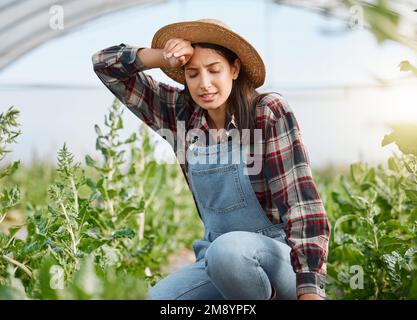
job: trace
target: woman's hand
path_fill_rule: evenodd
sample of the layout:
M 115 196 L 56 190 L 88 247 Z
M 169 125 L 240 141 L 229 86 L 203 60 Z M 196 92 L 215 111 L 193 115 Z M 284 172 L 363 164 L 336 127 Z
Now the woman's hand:
M 181 67 L 187 63 L 191 58 L 194 52 L 194 48 L 191 45 L 190 41 L 179 38 L 172 38 L 167 41 L 164 48 L 162 52 L 163 57 L 169 67 Z
M 320 295 L 311 293 L 307 293 L 309 294 L 303 294 L 298 297 L 298 300 L 324 300 Z

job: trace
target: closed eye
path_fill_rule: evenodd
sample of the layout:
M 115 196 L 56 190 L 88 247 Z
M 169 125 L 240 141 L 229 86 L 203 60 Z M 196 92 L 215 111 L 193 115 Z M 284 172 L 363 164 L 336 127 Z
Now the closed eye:
M 189 78 L 193 78 L 197 76 L 197 74 L 193 75 L 189 75 L 188 74 Z M 221 71 L 209 71 L 212 73 L 218 73 Z

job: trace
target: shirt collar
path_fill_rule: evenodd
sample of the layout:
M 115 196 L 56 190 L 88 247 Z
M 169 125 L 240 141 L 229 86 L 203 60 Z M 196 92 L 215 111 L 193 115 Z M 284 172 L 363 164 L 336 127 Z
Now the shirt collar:
M 235 114 L 234 112 L 231 116 L 228 113 L 226 116 L 226 130 L 228 131 L 234 128 L 237 129 L 237 126 Z
M 205 130 L 203 131 L 208 131 L 209 129 L 209 125 L 207 119 L 208 114 L 207 110 L 204 109 L 197 105 L 196 106 L 193 115 L 193 122 L 192 127 L 198 129 Z M 237 125 L 235 113 L 231 115 L 227 113 L 226 114 L 226 121 L 225 119 L 226 126 L 225 124 L 226 131 L 228 131 L 234 128 L 238 129 L 237 128 Z

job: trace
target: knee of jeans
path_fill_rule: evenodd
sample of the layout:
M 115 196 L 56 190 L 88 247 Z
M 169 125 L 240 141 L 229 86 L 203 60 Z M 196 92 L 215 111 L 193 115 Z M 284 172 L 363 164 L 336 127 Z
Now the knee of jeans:
M 145 299 L 148 300 L 174 300 L 177 298 L 176 297 L 171 290 L 167 290 L 167 288 L 165 288 L 161 287 L 157 282 L 157 284 L 150 288 L 149 288 Z
M 205 254 L 205 268 L 206 272 L 210 275 L 217 270 L 224 271 L 230 270 L 233 265 L 237 262 L 236 260 L 241 256 L 241 252 L 238 239 L 242 239 L 241 231 L 235 231 L 233 232 L 225 233 L 214 240 L 207 250 Z
M 153 287 L 149 289 L 146 295 L 146 300 L 176 300 L 177 298 L 177 296 L 173 294 L 168 290 L 162 290 L 159 288 L 158 288 Z

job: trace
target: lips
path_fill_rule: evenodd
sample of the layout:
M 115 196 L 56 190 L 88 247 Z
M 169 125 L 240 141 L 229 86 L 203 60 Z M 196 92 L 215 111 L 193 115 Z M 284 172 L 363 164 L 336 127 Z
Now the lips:
M 210 101 L 214 100 L 214 98 L 217 93 L 209 93 L 211 94 L 207 94 L 199 95 L 199 96 L 202 100 L 207 102 Z
M 216 93 L 205 93 L 207 94 L 200 95 L 198 96 L 205 98 L 209 98 L 213 97 Z

